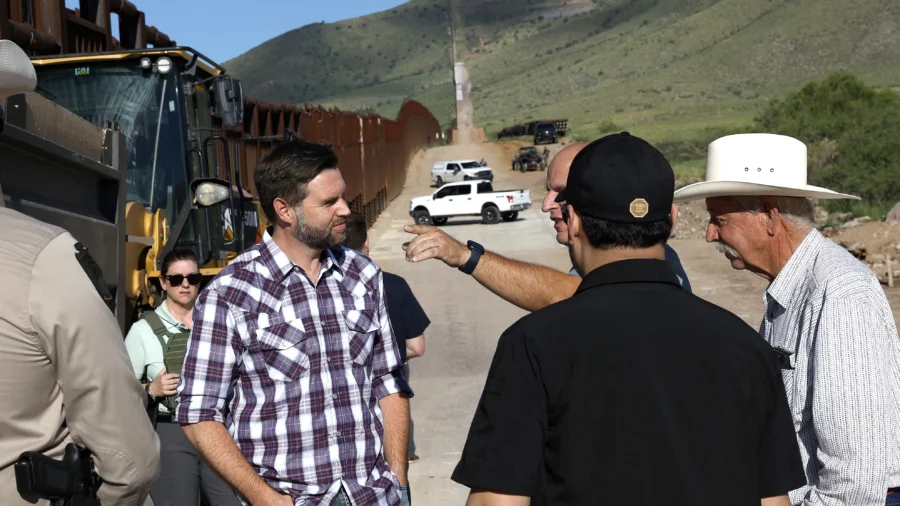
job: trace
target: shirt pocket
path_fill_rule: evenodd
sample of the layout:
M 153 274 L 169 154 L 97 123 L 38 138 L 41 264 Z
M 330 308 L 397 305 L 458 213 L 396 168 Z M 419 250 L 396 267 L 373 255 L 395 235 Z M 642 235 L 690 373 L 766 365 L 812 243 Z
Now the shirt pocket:
M 343 317 L 348 330 L 349 338 L 349 350 L 350 358 L 358 365 L 366 365 L 372 354 L 376 333 L 380 329 L 380 325 L 376 317 L 376 311 L 367 309 L 359 310 L 347 310 L 343 312 Z
M 297 380 L 310 370 L 310 355 L 307 349 L 309 336 L 305 330 L 301 319 L 295 319 L 289 321 L 271 324 L 267 326 L 256 328 L 254 337 L 266 366 L 266 371 L 272 380 L 286 382 Z

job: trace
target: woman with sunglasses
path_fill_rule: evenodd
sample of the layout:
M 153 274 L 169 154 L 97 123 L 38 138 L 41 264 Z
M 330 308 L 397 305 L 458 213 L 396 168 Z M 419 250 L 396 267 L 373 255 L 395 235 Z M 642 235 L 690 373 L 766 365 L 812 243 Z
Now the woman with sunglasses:
M 233 491 L 203 460 L 187 438 L 164 401 L 176 393 L 179 375 L 166 372 L 164 359 L 165 355 L 163 343 L 168 344 L 173 337 L 190 332 L 194 304 L 199 295 L 201 278 L 197 258 L 191 250 L 174 249 L 164 257 L 161 268 L 160 283 L 165 293 L 165 299 L 154 311 L 133 324 L 127 335 L 125 342 L 136 377 L 142 381 L 151 400 L 158 403 L 157 430 L 160 440 L 161 474 L 150 490 L 154 506 L 198 505 L 202 488 L 208 506 L 239 506 L 240 502 Z

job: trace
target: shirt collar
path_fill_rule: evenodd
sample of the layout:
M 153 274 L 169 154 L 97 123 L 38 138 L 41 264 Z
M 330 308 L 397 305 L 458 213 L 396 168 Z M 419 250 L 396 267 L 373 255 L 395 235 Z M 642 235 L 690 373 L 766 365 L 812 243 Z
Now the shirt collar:
M 261 242 L 260 254 L 263 262 L 269 270 L 278 281 L 282 280 L 290 274 L 295 268 L 300 271 L 304 270 L 292 262 L 275 242 L 267 229 L 264 233 Z M 333 268 L 343 275 L 343 270 L 332 249 L 323 251 L 323 257 L 320 272 L 320 276 Z
M 168 303 L 166 298 L 159 306 L 156 310 L 160 317 L 163 322 L 182 330 L 187 329 L 186 325 L 178 320 L 168 311 L 167 306 Z
M 822 244 L 827 239 L 813 228 L 807 235 L 782 269 L 766 290 L 766 294 L 783 308 L 787 308 L 799 289 L 803 289 L 806 285 L 807 274 L 815 259 Z
M 593 270 L 584 277 L 576 293 L 595 287 L 609 284 L 646 282 L 653 283 L 667 283 L 677 286 L 681 286 L 674 272 L 666 261 L 654 259 L 627 259 L 606 264 Z

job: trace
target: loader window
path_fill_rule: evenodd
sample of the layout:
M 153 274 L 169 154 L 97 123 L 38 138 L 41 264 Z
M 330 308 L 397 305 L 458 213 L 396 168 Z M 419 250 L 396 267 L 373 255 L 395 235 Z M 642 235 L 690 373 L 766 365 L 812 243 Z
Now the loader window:
M 124 60 L 115 62 L 81 62 L 68 65 L 36 66 L 39 93 L 102 129 L 110 122 L 117 124 L 126 139 L 126 162 L 127 200 L 139 202 L 155 211 L 162 207 L 173 217 L 186 197 L 186 168 L 180 114 L 181 109 L 178 105 L 178 90 L 177 71 L 172 71 L 165 75 L 142 70 L 138 60 Z

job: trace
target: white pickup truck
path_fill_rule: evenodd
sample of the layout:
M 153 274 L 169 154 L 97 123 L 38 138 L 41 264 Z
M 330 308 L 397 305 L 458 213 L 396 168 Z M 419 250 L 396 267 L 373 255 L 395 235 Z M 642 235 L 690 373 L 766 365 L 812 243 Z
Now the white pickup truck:
M 495 224 L 501 220 L 512 221 L 518 217 L 518 212 L 528 209 L 531 203 L 529 190 L 515 190 L 495 192 L 490 181 L 482 180 L 471 180 L 462 182 L 446 184 L 430 195 L 411 198 L 410 204 L 410 214 L 417 224 L 444 225 L 451 216 L 481 216 L 484 223 Z

